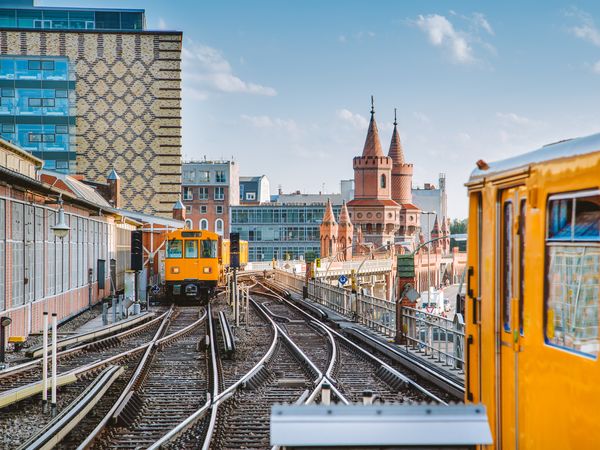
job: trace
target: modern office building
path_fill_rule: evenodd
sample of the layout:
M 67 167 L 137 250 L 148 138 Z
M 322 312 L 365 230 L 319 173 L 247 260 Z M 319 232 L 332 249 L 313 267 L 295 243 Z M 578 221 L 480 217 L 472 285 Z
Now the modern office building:
M 4 1 L 0 8 L 0 135 L 43 160 L 46 169 L 79 174 L 92 181 L 103 182 L 113 168 L 122 178 L 124 207 L 141 212 L 168 216 L 181 191 L 181 31 L 146 31 L 144 10 L 34 7 L 33 0 Z
M 259 176 L 250 176 L 252 177 L 245 176 L 239 178 L 239 198 L 241 204 L 259 204 L 271 201 L 270 200 L 270 184 L 266 175 Z
M 239 189 L 240 184 L 237 164 L 233 161 L 203 161 L 199 162 L 190 162 L 182 164 L 182 200 L 186 210 L 186 228 L 209 230 L 225 236 L 229 235 L 230 206 L 239 205 Z
M 422 211 L 428 211 L 437 213 L 429 219 L 429 228 L 428 221 L 425 217 L 421 222 L 421 231 L 426 238 L 430 235 L 430 228 L 433 228 L 436 215 L 440 224 L 444 219 L 448 219 L 447 208 L 446 177 L 444 173 L 439 173 L 439 183 L 437 187 L 433 184 L 429 183 L 425 183 L 423 187 L 417 187 L 412 189 L 412 196 L 414 204 L 419 207 Z
M 239 205 L 231 208 L 231 228 L 233 232 L 239 232 L 242 239 L 249 241 L 249 260 L 254 261 L 265 261 L 275 259 L 296 259 L 303 258 L 311 260 L 320 255 L 320 242 L 319 231 L 325 210 L 326 202 L 319 196 L 318 201 L 312 201 L 306 196 L 303 203 L 280 203 L 276 202 L 257 205 Z M 335 215 L 339 214 L 342 204 L 340 195 L 331 195 Z

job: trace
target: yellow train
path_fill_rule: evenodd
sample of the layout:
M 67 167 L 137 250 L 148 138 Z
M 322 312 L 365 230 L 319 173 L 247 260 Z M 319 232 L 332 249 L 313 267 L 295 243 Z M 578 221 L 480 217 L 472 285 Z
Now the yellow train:
M 466 314 L 466 402 L 485 403 L 496 449 L 537 449 L 598 448 L 600 441 L 598 404 L 600 400 L 599 321 L 600 283 L 600 134 L 548 145 L 534 152 L 488 165 L 481 160 L 467 183 L 469 199 L 468 248 L 468 280 Z
M 229 269 L 230 259 L 229 240 L 224 239 L 216 233 L 205 230 L 176 230 L 168 233 L 166 239 L 165 272 L 165 290 L 168 298 L 179 299 L 184 298 L 197 300 L 205 302 L 215 294 L 220 281 L 224 278 L 223 273 Z M 242 270 L 248 260 L 248 241 L 240 241 L 240 265 Z

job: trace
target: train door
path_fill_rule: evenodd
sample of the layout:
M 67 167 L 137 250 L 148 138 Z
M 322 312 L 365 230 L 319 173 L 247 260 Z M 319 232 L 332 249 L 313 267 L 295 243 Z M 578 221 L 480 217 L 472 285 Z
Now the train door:
M 525 213 L 526 204 L 524 186 L 501 190 L 498 203 L 497 264 L 496 279 L 498 280 L 496 294 L 496 308 L 497 362 L 497 417 L 499 427 L 498 434 L 498 448 L 518 448 L 519 425 L 519 358 L 521 338 L 523 337 L 523 285 Z

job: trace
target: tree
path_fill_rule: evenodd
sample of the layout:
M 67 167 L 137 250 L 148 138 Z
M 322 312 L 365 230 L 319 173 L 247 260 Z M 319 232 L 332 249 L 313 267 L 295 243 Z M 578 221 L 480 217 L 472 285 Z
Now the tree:
M 450 234 L 463 234 L 467 233 L 467 225 L 468 219 L 464 218 L 466 219 L 455 219 L 451 222 L 450 227 Z

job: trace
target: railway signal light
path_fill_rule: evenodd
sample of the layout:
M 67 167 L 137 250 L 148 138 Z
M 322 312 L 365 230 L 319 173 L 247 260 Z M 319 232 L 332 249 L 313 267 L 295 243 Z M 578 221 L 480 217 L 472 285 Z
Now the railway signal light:
M 240 267 L 240 234 L 237 232 L 231 232 L 230 235 L 230 267 L 236 269 Z
M 130 266 L 131 270 L 139 271 L 143 270 L 143 242 L 142 238 L 143 234 L 141 230 L 135 230 L 131 232 L 131 251 Z

